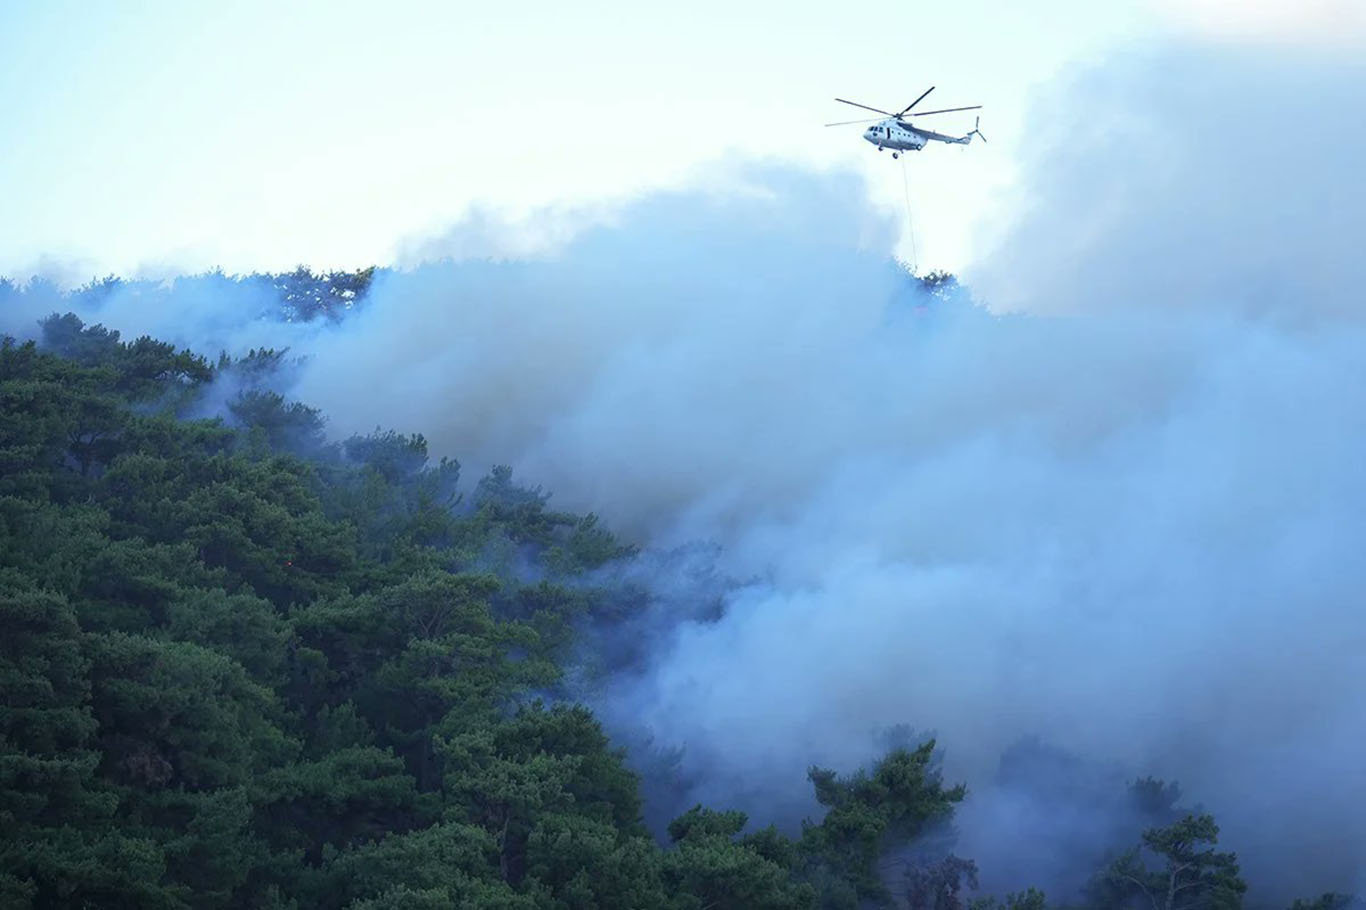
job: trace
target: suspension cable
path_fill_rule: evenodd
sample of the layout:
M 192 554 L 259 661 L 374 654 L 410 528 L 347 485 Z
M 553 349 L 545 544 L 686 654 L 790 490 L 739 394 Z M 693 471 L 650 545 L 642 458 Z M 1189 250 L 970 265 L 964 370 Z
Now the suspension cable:
M 918 273 L 918 256 L 912 212 L 905 158 L 904 155 L 901 164 L 908 230 L 912 249 L 912 275 Z

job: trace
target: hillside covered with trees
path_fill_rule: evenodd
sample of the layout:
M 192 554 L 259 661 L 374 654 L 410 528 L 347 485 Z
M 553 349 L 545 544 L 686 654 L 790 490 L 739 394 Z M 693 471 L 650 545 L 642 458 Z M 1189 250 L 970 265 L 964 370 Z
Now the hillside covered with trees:
M 852 775 L 813 767 L 808 778 L 822 813 L 790 832 L 722 807 L 695 806 L 655 833 L 646 826 L 639 776 L 565 681 L 571 668 L 592 666 L 578 632 L 588 624 L 626 622 L 641 593 L 612 588 L 596 571 L 634 553 L 594 516 L 555 511 L 544 491 L 519 485 L 505 466 L 465 486 L 456 461 L 429 459 L 425 439 L 382 430 L 329 443 L 322 414 L 271 389 L 268 379 L 286 355 L 269 349 L 213 360 L 147 337 L 130 341 L 68 313 L 44 320 L 39 341 L 5 339 L 0 350 L 0 621 L 0 907 L 647 908 L 957 908 L 1034 910 L 1063 905 L 1034 890 L 991 898 L 976 894 L 977 865 L 953 853 L 952 818 L 967 789 L 941 777 L 935 741 L 911 742 Z M 1124 849 L 1100 856 L 1083 903 L 1096 910 L 1230 908 L 1255 905 L 1210 815 L 1178 807 L 1175 787 L 1143 779 L 1126 794 L 1147 828 Z M 301 275 L 275 282 L 307 315 L 362 298 L 369 275 L 333 277 L 311 290 Z M 204 416 L 212 387 L 234 390 L 223 411 Z M 1349 899 L 1328 894 L 1295 910 L 1344 908 Z

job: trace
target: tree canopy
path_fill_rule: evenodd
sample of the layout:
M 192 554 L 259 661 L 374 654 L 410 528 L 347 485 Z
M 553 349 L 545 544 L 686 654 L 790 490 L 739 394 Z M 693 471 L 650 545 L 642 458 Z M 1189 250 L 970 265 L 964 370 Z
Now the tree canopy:
M 0 341 L 0 684 L 0 904 L 7 907 L 664 908 L 675 910 L 896 907 L 1042 910 L 1046 898 L 1036 891 L 969 901 L 977 866 L 946 852 L 901 863 L 909 847 L 944 835 L 966 788 L 941 780 L 934 740 L 898 749 L 852 774 L 812 767 L 809 776 L 821 814 L 791 833 L 752 826 L 744 813 L 697 805 L 673 820 L 662 843 L 645 827 L 639 779 L 588 708 L 574 703 L 564 679 L 579 627 L 589 620 L 627 622 L 635 601 L 595 590 L 589 573 L 635 553 L 592 516 L 556 511 L 544 491 L 519 485 L 508 466 L 495 467 L 463 497 L 456 460 L 430 460 L 425 438 L 382 429 L 330 443 L 324 415 L 271 389 L 268 376 L 285 365 L 284 351 L 260 350 L 215 362 L 147 337 L 132 340 L 66 313 L 43 321 L 41 342 Z M 1152 829 L 1096 876 L 1096 907 L 1236 908 L 1245 890 L 1234 855 L 1213 850 L 1218 831 L 1209 815 L 1190 815 Z M 271 279 L 299 317 L 360 300 L 374 275 L 292 275 Z M 194 418 L 211 387 L 228 376 L 239 390 L 215 418 Z M 1175 793 L 1149 781 L 1143 793 L 1169 805 Z M 1335 894 L 1299 907 L 1339 907 Z

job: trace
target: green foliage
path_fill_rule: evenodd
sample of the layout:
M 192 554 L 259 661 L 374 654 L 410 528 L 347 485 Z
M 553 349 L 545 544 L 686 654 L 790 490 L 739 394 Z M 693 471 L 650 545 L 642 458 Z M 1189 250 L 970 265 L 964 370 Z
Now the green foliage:
M 458 464 L 447 459 L 429 467 L 425 439 L 380 431 L 329 446 L 320 414 L 269 389 L 285 352 L 264 350 L 217 365 L 243 392 L 227 405 L 231 422 L 177 419 L 212 371 L 201 359 L 144 338 L 132 342 L 69 315 L 44 321 L 44 350 L 5 339 L 0 348 L 0 615 L 7 633 L 0 643 L 0 823 L 16 836 L 3 841 L 0 892 L 8 904 L 39 906 L 383 906 L 426 902 L 444 906 L 671 906 L 660 848 L 644 836 L 637 783 L 588 710 L 521 704 L 529 692 L 554 690 L 575 622 L 592 609 L 593 593 L 521 578 L 522 570 L 565 577 L 628 551 L 592 518 L 547 511 L 541 494 L 524 495 L 503 471 L 490 476 L 474 514 L 455 513 Z M 579 835 L 603 866 L 587 878 L 554 851 Z M 516 565 L 486 558 L 503 545 L 516 550 Z
M 669 825 L 669 834 L 678 848 L 665 858 L 663 873 L 666 881 L 674 888 L 696 896 L 704 907 L 729 907 L 805 908 L 813 906 L 815 891 L 811 884 L 795 881 L 792 873 L 797 854 L 796 847 L 771 828 L 747 838 L 737 837 L 748 821 L 744 813 L 733 811 L 715 811 L 697 805 Z
M 813 906 L 814 889 L 809 883 L 794 881 L 790 870 L 743 843 L 736 844 L 728 837 L 709 831 L 703 826 L 678 842 L 677 849 L 664 857 L 664 878 L 671 889 L 695 896 L 688 906 L 742 910 L 746 908 L 769 908 L 773 910 L 796 910 Z
M 1329 893 L 1321 894 L 1318 898 L 1310 900 L 1297 899 L 1288 910 L 1348 910 L 1359 903 L 1352 895 Z
M 271 449 L 309 453 L 320 452 L 325 446 L 324 429 L 325 422 L 319 411 L 297 402 L 290 402 L 277 392 L 267 390 L 247 389 L 228 405 L 229 412 L 238 423 L 251 431 L 253 439 L 262 442 Z
M 216 650 L 235 660 L 258 682 L 273 686 L 282 681 L 287 647 L 292 635 L 288 623 L 267 600 L 247 592 L 229 594 L 221 588 L 193 588 L 176 594 L 166 606 L 165 633 L 170 639 L 202 645 Z
M 956 804 L 967 795 L 964 786 L 944 787 L 934 761 L 935 740 L 930 740 L 913 750 L 894 749 L 868 772 L 861 770 L 845 779 L 826 769 L 812 768 L 809 774 L 818 800 L 828 811 L 821 825 L 806 825 L 801 842 L 807 867 L 814 880 L 831 881 L 830 872 L 836 873 L 822 901 L 828 906 L 849 906 L 851 887 L 853 899 L 887 905 L 893 900 L 879 868 L 879 859 L 892 848 L 908 844 L 949 819 Z
M 65 824 L 89 812 L 108 814 L 112 807 L 91 790 L 99 754 L 90 743 L 98 727 L 89 707 L 88 661 L 82 653 L 75 613 L 63 597 L 26 586 L 26 580 L 11 570 L 0 570 L 0 629 L 0 690 L 6 694 L 0 710 L 0 826 L 9 830 Z
M 315 273 L 301 264 L 294 271 L 280 274 L 257 274 L 250 276 L 249 281 L 270 288 L 283 308 L 283 317 L 288 321 L 306 322 L 321 317 L 334 318 L 361 301 L 367 293 L 376 275 L 376 269 L 372 267 L 354 272 L 336 271 Z
M 934 862 L 913 864 L 905 873 L 905 888 L 907 905 L 914 910 L 964 910 L 965 903 L 961 893 L 964 888 L 976 889 L 978 872 L 975 862 L 951 855 Z
M 941 783 L 932 743 L 892 751 L 870 768 L 845 777 L 814 767 L 809 774 L 824 817 L 806 822 L 796 841 L 772 827 L 748 831 L 744 813 L 695 807 L 672 821 L 666 847 L 647 836 L 637 778 L 586 707 L 552 702 L 565 696 L 560 663 L 574 653 L 576 629 L 628 621 L 644 597 L 595 587 L 593 571 L 633 553 L 595 518 L 549 509 L 549 494 L 514 483 L 510 467 L 494 467 L 462 504 L 455 460 L 430 463 L 425 437 L 380 431 L 329 444 L 322 415 L 271 388 L 288 365 L 284 351 L 263 349 L 210 366 L 199 357 L 145 337 L 130 342 L 68 314 L 43 321 L 43 345 L 0 340 L 0 629 L 0 907 L 662 908 L 669 910 L 890 906 L 894 894 L 937 910 L 960 907 L 976 866 L 952 857 L 896 880 L 886 862 L 944 828 L 965 791 Z M 1142 846 L 1101 876 L 1112 907 L 1176 881 L 1181 907 L 1236 908 L 1243 889 L 1232 854 L 1215 853 L 1212 819 L 1168 817 L 1177 794 L 1157 782 L 1139 782 L 1134 796 L 1171 827 L 1149 830 Z M 330 315 L 361 300 L 374 274 L 298 272 L 256 277 L 296 319 Z M 207 404 L 205 385 L 234 390 L 224 419 L 182 419 Z M 1031 891 L 970 907 L 1043 910 L 1043 895 Z M 127 290 L 109 279 L 81 291 L 93 299 Z M 1331 895 L 1295 910 L 1337 908 Z
M 295 761 L 278 767 L 260 777 L 255 794 L 260 826 L 276 849 L 297 852 L 310 862 L 317 862 L 327 849 L 355 845 L 395 830 L 405 830 L 416 824 L 421 813 L 420 796 L 402 761 L 388 749 L 360 745 L 339 747 L 316 760 Z
M 149 791 L 171 788 L 195 790 L 246 785 L 256 773 L 290 753 L 290 743 L 274 721 L 280 710 L 272 691 L 252 681 L 244 669 L 225 654 L 187 642 L 172 642 L 117 632 L 89 635 L 87 647 L 91 662 L 91 705 L 98 724 L 103 770 L 115 782 Z
M 41 322 L 44 345 L 56 353 L 82 366 L 93 367 L 110 361 L 117 357 L 120 351 L 119 332 L 109 330 L 101 325 L 87 326 L 73 313 L 68 312 L 64 315 L 53 314 Z
M 365 898 L 379 898 L 400 888 L 441 895 L 448 906 L 478 895 L 490 895 L 502 890 L 504 899 L 514 897 L 515 893 L 493 875 L 494 842 L 487 833 L 474 826 L 446 823 L 439 823 L 426 828 L 406 833 L 392 833 L 342 852 L 329 852 L 312 883 L 312 905 L 342 907 Z
M 377 428 L 373 434 L 366 436 L 353 435 L 344 442 L 343 448 L 347 457 L 354 462 L 370 467 L 389 485 L 399 484 L 412 478 L 425 467 L 428 457 L 426 441 L 421 435 L 406 436 Z
M 605 754 L 606 740 L 583 709 L 555 708 L 548 712 L 534 705 L 506 722 L 470 729 L 465 725 L 438 740 L 437 748 L 443 760 L 447 816 L 483 827 L 495 840 L 501 878 L 518 883 L 524 876 L 528 840 L 538 817 L 548 814 L 572 812 L 632 831 L 638 819 L 628 816 L 635 808 L 634 780 L 620 767 L 619 756 Z M 625 807 L 611 803 L 613 796 L 628 798 Z
M 968 910 L 1047 910 L 1046 895 L 1042 892 L 1034 888 L 1030 888 L 1025 891 L 1007 894 L 1004 899 L 988 898 L 980 898 L 969 901 L 967 905 Z
M 1092 901 L 1099 907 L 1125 908 L 1135 898 L 1161 910 L 1239 910 L 1247 884 L 1240 878 L 1236 854 L 1214 850 L 1219 830 L 1211 815 L 1186 815 L 1171 825 L 1146 830 L 1142 837 L 1142 846 L 1124 853 L 1100 873 L 1092 889 Z
M 548 570 L 560 576 L 597 568 L 609 561 L 629 555 L 635 551 L 618 543 L 614 536 L 599 526 L 596 515 L 578 516 L 546 508 L 550 496 L 538 488 L 521 487 L 513 481 L 511 467 L 499 465 L 478 482 L 473 498 L 476 509 L 476 520 L 471 528 L 484 543 L 482 556 L 506 572 L 515 573 L 517 558 L 527 547 L 541 555 Z
M 162 398 L 212 378 L 212 370 L 204 359 L 187 351 L 177 352 L 172 345 L 144 336 L 129 343 L 119 343 L 120 334 L 98 325 L 87 327 L 74 313 L 54 314 L 41 322 L 44 345 L 81 366 L 101 368 L 109 372 L 113 391 L 135 400 Z
M 679 905 L 668 893 L 662 875 L 662 854 L 654 843 L 641 836 L 624 835 L 610 824 L 571 814 L 544 815 L 530 831 L 526 845 L 526 873 L 528 879 L 539 883 L 553 895 L 551 906 L 586 910 L 593 908 L 671 907 Z
M 670 823 L 668 830 L 670 838 L 676 843 L 692 838 L 704 838 L 715 837 L 732 838 L 740 833 L 747 823 L 747 817 L 744 813 L 736 811 L 718 811 L 705 808 L 699 804 Z

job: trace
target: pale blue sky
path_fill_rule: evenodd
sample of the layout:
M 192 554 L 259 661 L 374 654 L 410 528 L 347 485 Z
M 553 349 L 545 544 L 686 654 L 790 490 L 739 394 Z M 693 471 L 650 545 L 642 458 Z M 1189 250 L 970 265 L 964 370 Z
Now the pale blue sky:
M 400 244 L 453 222 L 474 203 L 520 215 L 540 205 L 608 200 L 684 179 L 706 162 L 737 153 L 867 169 L 875 204 L 902 208 L 901 171 L 860 139 L 857 127 L 823 129 L 820 124 L 858 113 L 831 100 L 836 94 L 880 106 L 904 105 L 932 83 L 938 106 L 981 103 L 988 146 L 933 147 L 910 158 L 921 266 L 955 268 L 971 257 L 975 224 L 1000 216 L 1031 95 L 1061 69 L 1150 40 L 1171 23 L 1150 0 L 1007 2 L 692 2 L 667 6 L 625 2 L 438 3 L 96 2 L 0 0 L 0 86 L 6 109 L 0 124 L 0 273 L 25 274 L 38 268 L 71 267 L 77 279 L 108 271 L 152 273 L 221 265 L 230 270 L 391 262 Z M 969 114 L 936 118 L 936 128 L 958 133 L 972 127 Z

